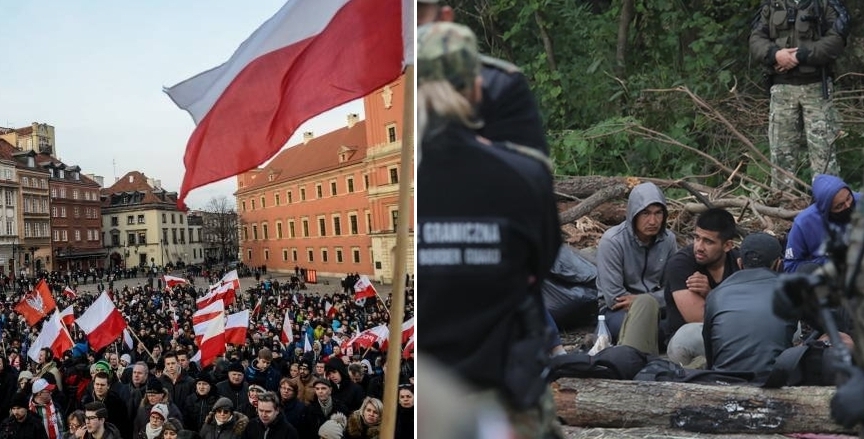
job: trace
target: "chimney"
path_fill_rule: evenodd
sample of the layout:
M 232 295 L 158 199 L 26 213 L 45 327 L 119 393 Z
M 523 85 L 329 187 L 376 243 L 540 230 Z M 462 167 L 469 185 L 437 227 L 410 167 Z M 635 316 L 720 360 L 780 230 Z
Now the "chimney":
M 314 138 L 314 133 L 311 131 L 307 131 L 303 133 L 303 143 L 306 144 L 311 140 Z
M 359 117 L 357 113 L 352 113 L 347 115 L 347 128 L 351 128 L 359 121 Z

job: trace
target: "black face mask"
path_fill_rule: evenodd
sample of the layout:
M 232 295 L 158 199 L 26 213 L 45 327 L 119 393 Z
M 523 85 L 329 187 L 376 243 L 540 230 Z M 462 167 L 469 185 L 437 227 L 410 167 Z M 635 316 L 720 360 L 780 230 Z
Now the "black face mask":
M 852 214 L 855 208 L 855 202 L 853 201 L 852 205 L 848 208 L 842 211 L 838 212 L 829 212 L 828 218 L 830 222 L 840 224 L 847 224 L 851 222 Z

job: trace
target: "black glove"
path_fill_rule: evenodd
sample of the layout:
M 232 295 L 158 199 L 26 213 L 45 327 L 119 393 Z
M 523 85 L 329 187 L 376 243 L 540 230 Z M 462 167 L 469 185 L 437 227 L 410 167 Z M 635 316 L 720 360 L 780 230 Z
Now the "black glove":
M 849 378 L 844 384 L 838 386 L 837 391 L 831 401 L 831 413 L 833 420 L 847 428 L 851 428 L 860 423 L 864 423 L 864 371 L 854 366 L 848 365 L 838 366 L 837 370 L 841 372 L 846 373 Z

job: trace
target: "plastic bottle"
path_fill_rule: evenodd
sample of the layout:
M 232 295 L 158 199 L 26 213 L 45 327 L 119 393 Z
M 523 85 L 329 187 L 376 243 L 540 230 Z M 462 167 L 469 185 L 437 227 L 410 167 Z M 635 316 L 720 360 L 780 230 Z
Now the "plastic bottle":
M 587 354 L 594 355 L 608 347 L 613 346 L 611 332 L 606 324 L 604 315 L 599 315 L 598 318 L 597 328 L 595 332 L 596 340 L 594 344 Z

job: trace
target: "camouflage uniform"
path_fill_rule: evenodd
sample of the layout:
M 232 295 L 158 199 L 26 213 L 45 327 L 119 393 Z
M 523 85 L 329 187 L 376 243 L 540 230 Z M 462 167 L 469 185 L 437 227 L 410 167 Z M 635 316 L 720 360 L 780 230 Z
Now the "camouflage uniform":
M 772 82 L 769 121 L 769 142 L 772 164 L 794 174 L 799 171 L 798 160 L 802 130 L 808 146 L 810 165 L 813 175 L 820 173 L 837 174 L 839 170 L 833 145 L 839 134 L 838 116 L 830 97 L 831 90 L 830 77 L 828 87 L 829 95 L 826 99 L 822 94 L 822 71 L 830 67 L 844 49 L 848 32 L 848 14 L 839 0 L 769 0 L 763 3 L 753 22 L 749 41 L 751 56 L 764 67 Z M 787 48 L 797 48 L 797 66 L 789 71 L 781 72 L 775 69 L 777 51 Z M 772 169 L 772 187 L 779 189 L 793 186 L 792 180 L 776 169 Z

